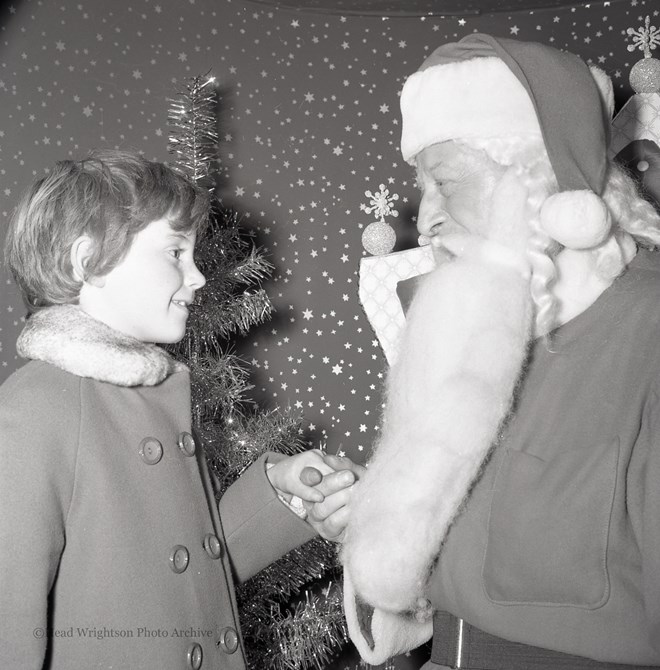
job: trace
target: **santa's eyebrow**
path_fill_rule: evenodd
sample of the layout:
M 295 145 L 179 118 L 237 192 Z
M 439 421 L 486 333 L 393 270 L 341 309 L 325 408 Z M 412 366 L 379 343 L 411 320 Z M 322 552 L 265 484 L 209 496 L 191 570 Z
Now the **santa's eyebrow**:
M 430 176 L 435 177 L 437 171 L 442 170 L 443 176 L 447 176 L 452 174 L 456 171 L 454 163 L 450 163 L 445 160 L 439 160 L 423 170 Z
M 428 168 L 428 171 L 431 172 L 435 171 L 436 169 L 440 167 L 444 167 L 447 163 L 446 161 L 442 160 L 440 160 L 435 163 Z
M 445 159 L 439 159 L 434 163 L 427 167 L 419 168 L 416 173 L 416 184 L 418 188 L 423 189 L 423 181 L 421 178 L 420 173 L 424 172 L 433 177 L 437 169 L 441 168 L 445 170 L 443 177 L 450 178 L 456 170 L 454 164 L 449 162 Z

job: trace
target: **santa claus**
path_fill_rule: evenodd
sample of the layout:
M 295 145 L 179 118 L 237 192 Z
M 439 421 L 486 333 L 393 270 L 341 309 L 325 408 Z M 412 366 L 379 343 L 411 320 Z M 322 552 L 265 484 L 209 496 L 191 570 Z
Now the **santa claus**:
M 366 475 L 356 484 L 342 557 L 345 570 L 345 603 L 351 637 L 365 660 L 375 664 L 433 638 L 433 656 L 425 668 L 448 667 L 498 669 L 660 667 L 660 424 L 660 259 L 649 248 L 660 244 L 660 216 L 639 196 L 632 180 L 606 157 L 613 100 L 609 77 L 574 56 L 543 45 L 476 34 L 438 48 L 407 81 L 401 93 L 403 158 L 415 167 L 422 195 L 418 217 L 418 232 L 430 238 L 438 266 L 418 283 L 395 365 L 389 372 L 382 436 L 374 449 Z

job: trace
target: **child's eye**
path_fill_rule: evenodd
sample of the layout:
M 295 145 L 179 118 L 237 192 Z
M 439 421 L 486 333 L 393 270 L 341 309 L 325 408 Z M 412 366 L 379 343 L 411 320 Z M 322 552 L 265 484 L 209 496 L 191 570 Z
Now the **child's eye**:
M 168 252 L 176 259 L 179 259 L 181 256 L 182 250 L 177 248 L 176 249 L 172 249 Z

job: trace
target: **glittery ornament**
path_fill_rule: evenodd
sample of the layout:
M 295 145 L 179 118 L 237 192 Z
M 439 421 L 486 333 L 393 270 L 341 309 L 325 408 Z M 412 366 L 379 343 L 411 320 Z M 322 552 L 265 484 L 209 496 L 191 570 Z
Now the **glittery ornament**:
M 390 194 L 383 184 L 379 184 L 379 192 L 373 193 L 369 190 L 365 191 L 365 195 L 371 200 L 369 205 L 360 204 L 360 209 L 367 213 L 375 213 L 381 220 L 369 224 L 365 229 L 362 236 L 362 243 L 364 248 L 373 255 L 380 255 L 388 253 L 392 250 L 396 242 L 396 235 L 393 229 L 384 220 L 386 216 L 398 216 L 398 212 L 393 207 L 392 203 L 399 198 L 398 194 Z
M 381 222 L 373 222 L 366 227 L 362 235 L 362 243 L 364 248 L 372 255 L 380 255 L 389 253 L 393 248 L 396 242 L 396 236 L 395 232 L 390 225 L 383 221 Z
M 652 93 L 660 90 L 660 60 L 650 57 L 638 61 L 631 69 L 629 77 L 630 83 L 635 92 L 640 93 Z
M 646 15 L 644 27 L 638 29 L 628 28 L 626 33 L 632 37 L 632 44 L 626 48 L 631 52 L 637 49 L 642 50 L 644 54 L 644 58 L 636 63 L 631 69 L 629 78 L 631 86 L 638 93 L 651 93 L 660 91 L 660 60 L 652 58 L 651 51 L 660 44 L 660 30 L 654 26 L 650 25 L 650 16 Z

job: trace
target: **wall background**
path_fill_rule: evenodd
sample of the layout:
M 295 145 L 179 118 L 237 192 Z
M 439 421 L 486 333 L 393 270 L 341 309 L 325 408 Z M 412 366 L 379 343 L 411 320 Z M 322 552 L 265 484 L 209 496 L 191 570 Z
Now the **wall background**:
M 83 156 L 91 147 L 134 147 L 154 159 L 167 160 L 168 100 L 188 77 L 209 72 L 217 78 L 221 99 L 222 200 L 242 212 L 244 225 L 255 231 L 277 269 L 267 287 L 278 309 L 275 319 L 236 345 L 252 367 L 256 398 L 266 407 L 291 404 L 305 414 L 312 443 L 327 442 L 328 451 L 343 451 L 362 462 L 378 430 L 385 360 L 358 301 L 358 267 L 362 255 L 361 231 L 374 219 L 360 209 L 369 202 L 365 190 L 377 191 L 381 183 L 398 196 L 398 218 L 389 220 L 397 232 L 397 250 L 416 245 L 414 217 L 418 200 L 412 169 L 400 160 L 398 93 L 405 79 L 436 46 L 475 31 L 544 42 L 573 51 L 613 76 L 618 109 L 632 93 L 626 75 L 642 53 L 628 53 L 626 27 L 641 28 L 646 13 L 657 19 L 659 6 L 651 0 L 615 0 L 574 7 L 457 18 L 427 17 L 387 18 L 315 14 L 265 8 L 245 0 L 27 0 L 17 0 L 0 8 L 0 238 L 21 191 L 57 159 Z M 13 347 L 25 313 L 17 290 L 0 267 L 0 382 L 20 365 Z
M 365 252 L 360 241 L 363 228 L 374 219 L 359 208 L 369 202 L 364 190 L 377 191 L 380 183 L 399 196 L 397 219 L 389 219 L 397 233 L 397 250 L 415 245 L 414 216 L 418 200 L 411 168 L 400 160 L 398 94 L 404 80 L 437 45 L 475 31 L 544 42 L 570 50 L 605 69 L 614 78 L 618 107 L 631 95 L 626 74 L 641 52 L 628 53 L 626 27 L 641 27 L 645 14 L 658 15 L 657 5 L 649 0 L 595 2 L 585 6 L 456 18 L 392 18 L 328 15 L 272 9 L 244 0 L 126 0 L 116 4 L 99 0 L 18 0 L 0 9 L 0 229 L 5 226 L 21 191 L 57 159 L 82 156 L 91 148 L 101 146 L 137 148 L 153 159 L 167 160 L 168 100 L 188 77 L 209 72 L 216 77 L 221 95 L 221 154 L 224 182 L 221 197 L 242 212 L 244 224 L 256 231 L 277 269 L 267 289 L 279 309 L 273 321 L 237 345 L 254 370 L 255 396 L 267 406 L 291 404 L 305 414 L 314 443 L 325 440 L 330 451 L 343 450 L 362 461 L 377 431 L 385 360 L 358 301 L 358 264 Z M 3 273 L 0 306 L 0 381 L 20 365 L 13 346 L 25 311 L 13 283 Z

